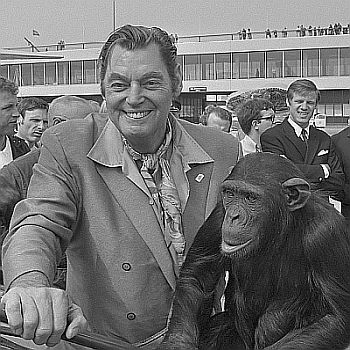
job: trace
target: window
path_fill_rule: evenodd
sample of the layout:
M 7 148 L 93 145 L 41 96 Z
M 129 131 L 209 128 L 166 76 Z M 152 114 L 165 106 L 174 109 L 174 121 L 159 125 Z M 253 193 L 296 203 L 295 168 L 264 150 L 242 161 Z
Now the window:
M 96 83 L 95 74 L 96 70 L 95 69 L 95 62 L 94 60 L 90 60 L 88 61 L 83 61 L 84 80 L 84 84 L 92 84 Z
M 301 75 L 301 50 L 291 50 L 289 51 L 285 51 L 284 56 L 284 77 L 300 77 Z
M 307 50 L 303 50 L 303 77 L 318 77 L 319 75 L 319 50 L 317 49 L 309 49 Z
M 322 114 L 326 114 L 325 109 L 325 104 L 318 104 L 317 107 L 317 112 Z
M 82 61 L 73 61 L 71 62 L 70 63 L 70 84 L 82 84 Z
M 49 85 L 53 85 L 56 84 L 56 66 L 55 62 L 51 62 L 49 63 L 45 63 L 45 84 Z
M 184 80 L 199 80 L 201 79 L 200 74 L 200 60 L 199 55 L 186 55 L 185 58 L 185 76 Z
M 344 116 L 350 116 L 350 104 L 344 104 L 343 106 Z
M 340 75 L 343 76 L 350 76 L 350 48 L 340 48 Z
M 22 86 L 28 86 L 33 85 L 32 78 L 32 65 L 30 64 L 22 64 Z
M 250 52 L 249 55 L 249 77 L 252 78 L 265 78 L 265 53 L 263 52 Z
M 267 54 L 266 58 L 267 62 L 267 78 L 281 78 L 282 76 L 282 51 L 268 51 Z
M 321 60 L 321 76 L 337 76 L 338 74 L 338 49 L 336 48 L 328 48 L 326 49 L 322 49 L 320 50 Z
M 325 107 L 325 114 L 328 116 L 333 116 L 333 104 L 326 104 Z
M 19 86 L 20 86 L 20 66 L 18 65 L 9 65 L 9 80 L 13 81 L 14 82 Z
M 222 54 L 217 54 L 215 55 L 216 65 L 216 79 L 231 79 L 231 54 L 229 53 L 220 53 Z
M 209 54 L 205 55 L 200 55 L 201 64 L 202 72 L 202 80 L 213 80 L 215 79 L 214 74 L 214 55 L 212 54 Z
M 0 68 L 0 75 L 6 78 L 8 78 L 8 65 L 1 65 Z
M 232 58 L 232 66 L 233 78 L 236 79 L 243 79 L 248 78 L 248 53 L 233 53 Z
M 44 85 L 44 63 L 34 63 L 33 66 L 33 84 L 36 85 Z
M 69 67 L 68 62 L 59 62 L 57 63 L 58 75 L 58 84 L 69 84 Z
M 340 104 L 334 104 L 334 116 L 342 116 L 342 105 Z
M 183 62 L 184 56 L 182 55 L 180 55 L 176 57 L 176 62 L 180 65 L 182 76 L 184 73 L 184 66 Z

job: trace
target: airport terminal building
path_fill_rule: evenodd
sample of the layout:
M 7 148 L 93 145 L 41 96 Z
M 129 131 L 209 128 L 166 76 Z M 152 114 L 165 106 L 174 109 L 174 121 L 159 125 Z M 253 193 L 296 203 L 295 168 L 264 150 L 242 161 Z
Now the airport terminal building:
M 289 31 L 286 36 L 279 32 L 277 37 L 266 38 L 264 33 L 258 32 L 252 33 L 252 38 L 243 40 L 235 33 L 180 37 L 175 40 L 178 50 L 178 61 L 182 68 L 184 84 L 183 91 L 179 99 L 182 105 L 181 116 L 195 120 L 209 103 L 225 104 L 229 95 L 235 92 L 269 87 L 286 88 L 294 79 L 305 78 L 313 80 L 321 91 L 321 98 L 317 112 L 327 115 L 327 124 L 345 124 L 350 116 L 350 34 L 331 35 L 299 36 L 293 31 Z M 100 93 L 97 60 L 103 42 L 89 42 L 87 43 L 61 44 L 45 46 L 1 49 L 0 74 L 16 82 L 20 88 L 19 97 L 36 96 L 44 98 L 49 102 L 55 97 L 68 94 L 80 96 L 102 102 Z

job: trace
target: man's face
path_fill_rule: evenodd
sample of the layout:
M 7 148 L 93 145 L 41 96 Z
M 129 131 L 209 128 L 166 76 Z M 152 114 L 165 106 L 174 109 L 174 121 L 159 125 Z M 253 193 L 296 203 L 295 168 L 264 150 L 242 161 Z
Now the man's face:
M 207 126 L 209 127 L 213 127 L 225 132 L 229 132 L 230 126 L 230 121 L 228 120 L 224 120 L 217 116 L 215 112 L 214 114 L 213 112 L 209 114 L 207 121 Z
M 293 97 L 291 101 L 289 101 L 289 106 L 291 119 L 297 124 L 303 128 L 307 127 L 317 105 L 317 96 L 316 92 L 308 92 L 303 94 L 294 93 Z
M 17 96 L 12 94 L 7 91 L 0 91 L 0 135 L 13 135 L 16 125 L 19 114 L 17 108 Z
M 23 138 L 29 142 L 35 143 L 39 141 L 44 131 L 47 127 L 47 121 L 48 123 L 47 114 L 47 109 L 36 109 L 34 110 L 29 110 L 25 111 L 25 116 L 20 118 L 20 122 L 18 126 L 18 134 Z
M 145 48 L 132 51 L 127 50 L 117 45 L 113 48 L 104 81 L 105 89 L 105 96 L 107 108 L 111 120 L 132 146 L 138 151 L 144 153 L 154 153 L 164 138 L 167 118 L 172 101 L 177 95 L 172 89 L 172 84 L 166 66 L 161 57 L 158 46 L 154 44 L 151 44 Z M 181 76 L 179 76 L 179 85 L 181 81 Z

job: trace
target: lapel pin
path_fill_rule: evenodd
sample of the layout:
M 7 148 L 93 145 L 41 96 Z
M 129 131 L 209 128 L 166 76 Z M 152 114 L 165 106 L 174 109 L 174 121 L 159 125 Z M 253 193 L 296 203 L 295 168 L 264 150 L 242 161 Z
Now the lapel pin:
M 195 179 L 195 181 L 197 181 L 199 183 L 203 180 L 204 176 L 204 174 L 198 174 Z

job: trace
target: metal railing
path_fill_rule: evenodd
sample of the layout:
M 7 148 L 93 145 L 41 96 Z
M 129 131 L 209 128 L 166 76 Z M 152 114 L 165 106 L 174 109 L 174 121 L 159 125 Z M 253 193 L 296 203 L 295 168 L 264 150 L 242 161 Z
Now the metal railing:
M 195 35 L 179 36 L 170 34 L 176 43 L 201 42 L 221 41 L 244 40 L 256 40 L 281 38 L 286 39 L 293 37 L 315 37 L 324 36 L 329 37 L 330 35 L 337 36 L 333 29 L 331 33 L 328 28 L 314 27 L 312 28 L 306 28 L 304 34 L 297 28 L 293 30 L 280 30 L 270 29 L 270 34 L 265 31 L 255 31 L 251 32 L 247 31 L 245 34 L 241 31 L 230 33 L 207 34 L 199 35 Z M 13 47 L 3 48 L 6 50 L 13 50 L 37 52 L 72 50 L 80 49 L 101 48 L 105 41 L 82 42 L 70 43 L 65 43 L 61 41 L 56 44 L 28 46 Z M 338 35 L 350 35 L 350 28 L 347 26 L 342 28 Z

